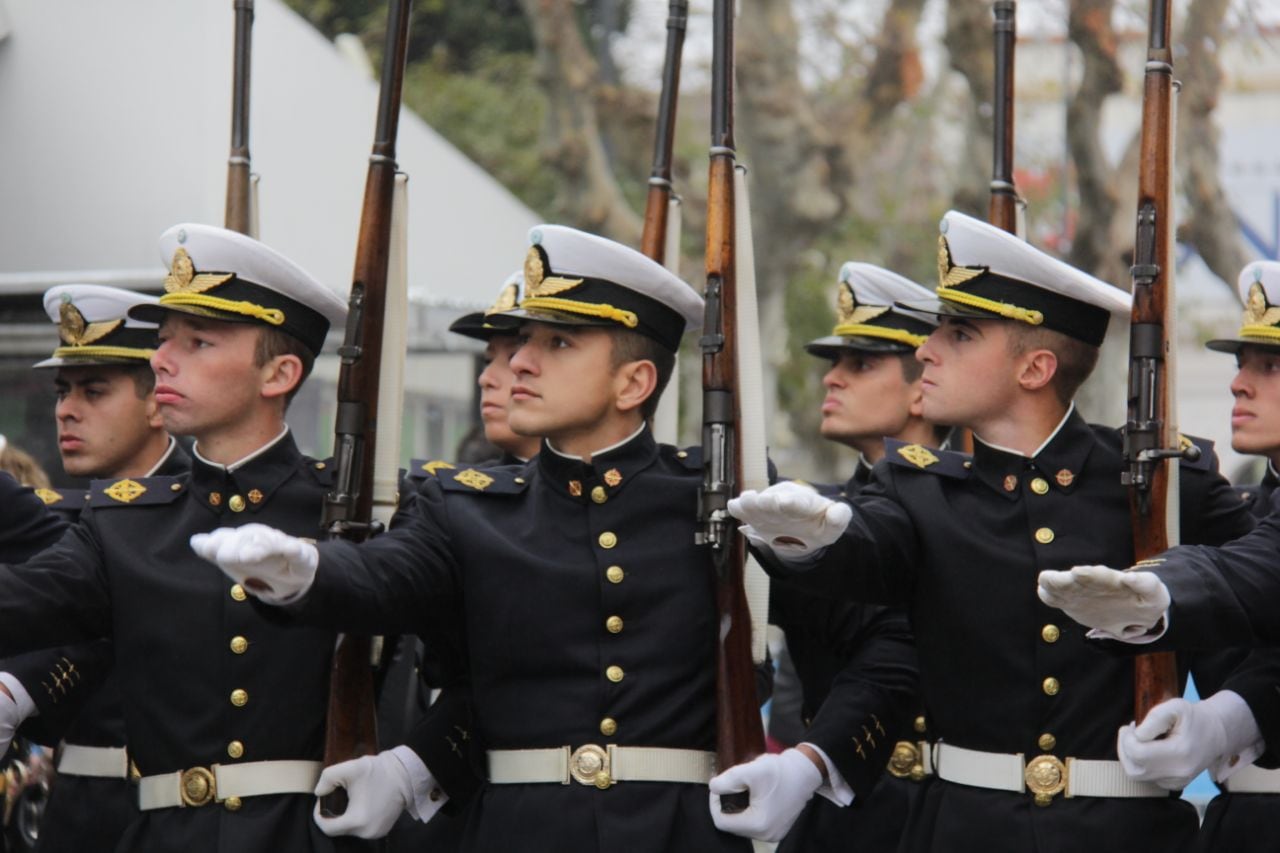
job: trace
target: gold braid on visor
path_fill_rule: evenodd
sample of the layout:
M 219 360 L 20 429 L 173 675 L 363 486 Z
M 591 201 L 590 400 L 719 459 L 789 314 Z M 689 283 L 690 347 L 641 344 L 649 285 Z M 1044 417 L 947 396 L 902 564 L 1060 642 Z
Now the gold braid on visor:
M 638 327 L 639 321 L 636 313 L 605 304 L 590 303 L 554 297 L 530 297 L 519 303 L 522 309 L 544 310 L 557 311 L 585 316 L 610 319 L 632 329 Z
M 246 301 L 235 301 L 197 293 L 168 293 L 159 298 L 160 305 L 184 305 L 207 308 L 252 317 L 276 326 L 282 325 L 286 319 L 283 310 L 265 307 Z
M 915 334 L 905 330 L 901 329 L 863 324 L 842 324 L 835 327 L 832 334 L 841 337 L 859 336 L 885 339 L 917 347 L 921 346 L 926 340 L 928 336 Z
M 989 299 L 967 292 L 943 286 L 939 286 L 935 292 L 939 298 L 962 305 L 980 309 L 994 313 L 1000 316 L 1038 326 L 1043 323 L 1044 317 L 1041 311 L 1023 308 L 1013 305 Z
M 154 353 L 154 349 L 104 345 L 89 345 L 85 346 L 64 346 L 56 348 L 53 353 L 53 358 L 115 358 L 150 359 Z
M 1241 337 L 1250 338 L 1259 338 L 1280 341 L 1280 329 L 1275 326 L 1267 325 L 1258 325 L 1251 324 L 1242 326 L 1239 332 Z

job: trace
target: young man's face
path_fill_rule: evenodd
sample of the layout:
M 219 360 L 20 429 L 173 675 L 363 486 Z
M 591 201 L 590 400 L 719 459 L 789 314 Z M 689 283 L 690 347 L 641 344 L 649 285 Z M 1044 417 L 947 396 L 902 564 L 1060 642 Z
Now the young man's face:
M 851 445 L 901 433 L 912 415 L 920 416 L 921 380 L 909 382 L 904 377 L 901 355 L 889 353 L 875 353 L 843 350 L 822 379 L 826 392 L 821 411 L 822 417 L 820 432 L 824 438 Z
M 255 350 L 260 331 L 256 326 L 168 313 L 160 326 L 158 347 L 151 360 L 156 377 L 155 398 L 166 429 L 173 434 L 200 437 L 210 432 L 235 426 L 262 401 L 263 369 L 255 365 Z
M 597 327 L 565 326 L 530 321 L 520 328 L 520 345 L 509 361 L 515 378 L 511 395 L 510 426 L 517 433 L 559 441 L 593 432 L 613 410 L 617 394 L 614 381 L 617 372 L 611 367 L 613 343 L 609 330 Z
M 926 421 L 974 428 L 1008 410 L 1019 388 L 1014 360 L 1010 355 L 1008 321 L 949 317 L 942 317 L 940 325 L 917 351 L 917 358 L 924 363 L 922 379 L 923 415 Z
M 122 366 L 94 366 L 62 367 L 56 371 L 54 381 L 57 397 L 55 409 L 59 451 L 64 469 L 69 476 L 108 478 L 138 467 L 149 448 L 149 443 L 161 426 L 153 393 L 139 395 L 133 376 Z
M 1238 371 L 1230 386 L 1235 402 L 1231 417 L 1232 435 L 1232 448 L 1241 453 L 1265 455 L 1274 460 L 1280 456 L 1280 348 L 1256 346 L 1244 346 L 1237 355 Z
M 518 336 L 505 334 L 489 337 L 484 354 L 486 365 L 477 380 L 480 388 L 481 416 L 485 437 L 492 444 L 505 451 L 524 458 L 537 452 L 537 438 L 514 433 L 509 422 L 512 405 L 512 387 L 516 378 L 510 364 L 511 357 L 520 347 Z

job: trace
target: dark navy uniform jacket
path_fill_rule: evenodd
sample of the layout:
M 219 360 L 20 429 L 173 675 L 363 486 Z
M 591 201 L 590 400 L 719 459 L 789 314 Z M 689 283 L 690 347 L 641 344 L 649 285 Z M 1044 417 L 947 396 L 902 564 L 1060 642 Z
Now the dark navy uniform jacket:
M 693 544 L 701 466 L 696 456 L 658 445 L 646 431 L 585 463 L 547 449 L 525 466 L 443 471 L 424 482 L 411 509 L 401 512 L 390 533 L 363 544 L 325 543 L 315 583 L 296 611 L 302 619 L 346 630 L 411 633 L 435 607 L 454 601 L 464 616 L 475 725 L 470 737 L 487 749 L 528 749 L 594 744 L 714 750 L 716 614 L 711 563 L 706 548 Z M 483 851 L 747 851 L 749 841 L 716 831 L 710 818 L 707 787 L 699 784 L 621 782 L 605 790 L 577 784 L 485 785 L 468 808 L 464 849 Z
M 803 692 L 801 715 L 806 730 L 803 739 L 822 748 L 855 794 L 854 803 L 845 808 L 816 795 L 778 847 L 782 853 L 841 848 L 855 838 L 860 853 L 892 853 L 896 851 L 915 795 L 921 785 L 883 772 L 898 739 L 911 739 L 910 730 L 918 697 L 916 686 L 917 662 L 905 611 L 812 594 L 781 584 L 770 585 L 770 621 L 783 629 Z M 870 468 L 861 464 L 844 487 L 819 487 L 819 491 L 833 497 L 855 495 L 870 481 Z
M 1074 410 L 1033 460 L 977 442 L 974 457 L 889 442 L 886 457 L 875 469 L 875 482 L 854 499 L 855 515 L 844 535 L 806 570 L 773 562 L 775 574 L 812 590 L 909 607 L 920 660 L 921 684 L 932 736 L 959 747 L 999 753 L 1115 760 L 1116 730 L 1133 719 L 1132 663 L 1085 642 L 1084 630 L 1038 600 L 1035 582 L 1040 571 L 1082 564 L 1125 564 L 1133 555 L 1128 497 L 1121 483 L 1121 437 L 1116 430 L 1088 425 Z M 1190 843 L 1197 828 L 1192 805 L 1177 799 L 1056 798 L 1047 806 L 1035 806 L 1032 796 L 958 785 L 931 777 L 904 840 L 904 850 L 997 853 L 1174 850 Z M 1217 474 L 1211 447 L 1203 447 L 1202 462 L 1182 465 L 1181 530 L 1186 541 L 1223 542 L 1248 529 L 1253 520 L 1227 482 Z
M 298 536 L 316 537 L 329 472 L 324 463 L 304 458 L 288 434 L 233 472 L 195 458 L 190 475 L 94 484 L 89 508 L 58 544 L 21 566 L 0 566 L 0 654 L 107 636 L 112 640 L 131 759 L 144 776 L 241 761 L 321 759 L 334 632 L 277 625 L 263 618 L 217 567 L 193 556 L 188 543 L 191 534 L 256 521 Z M 193 808 L 170 808 L 142 812 L 125 833 L 120 850 L 231 853 L 334 850 L 336 846 L 313 825 L 311 795 L 276 795 L 246 798 L 237 810 L 215 803 Z
M 60 741 L 83 746 L 124 748 L 125 728 L 110 640 L 102 640 L 28 653 L 0 662 L 0 670 L 9 671 L 27 687 L 40 713 L 21 728 L 21 733 L 46 746 L 56 746 Z M 114 850 L 126 828 L 138 815 L 136 787 L 129 780 L 59 775 L 44 811 L 37 848 L 40 853 L 77 853 Z M 92 493 L 88 490 L 61 489 L 45 496 L 51 509 L 76 522 Z M 176 476 L 190 472 L 190 456 L 171 438 L 170 448 L 154 473 L 158 476 Z

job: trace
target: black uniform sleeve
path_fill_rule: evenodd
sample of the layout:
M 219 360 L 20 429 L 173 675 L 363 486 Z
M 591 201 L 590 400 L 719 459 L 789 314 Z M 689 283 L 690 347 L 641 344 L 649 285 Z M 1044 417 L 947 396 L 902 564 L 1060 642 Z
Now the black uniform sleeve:
M 816 559 L 803 563 L 783 562 L 770 551 L 753 549 L 762 566 L 777 581 L 812 593 L 835 596 L 868 603 L 903 605 L 910 600 L 919 561 L 917 537 L 913 522 L 897 498 L 888 466 L 877 465 L 874 482 L 849 501 L 854 509 L 853 517 L 841 538 L 822 552 Z
M 838 675 L 803 740 L 821 748 L 833 762 L 846 782 L 859 797 L 867 795 L 885 768 L 899 734 L 897 730 L 915 703 L 918 674 L 916 653 L 906 615 L 898 609 L 866 606 L 850 636 L 844 638 L 854 650 L 842 672 Z
M 480 762 L 483 750 L 473 736 L 472 713 L 470 691 L 464 686 L 445 688 L 406 738 L 406 744 L 419 756 L 449 799 L 443 810 L 447 814 L 455 814 L 462 810 L 480 785 L 482 777 Z
M 0 562 L 13 563 L 23 562 L 57 542 L 67 525 L 64 519 L 47 509 L 44 503 L 30 488 L 22 486 L 7 473 L 0 472 L 0 507 L 4 507 L 0 523 Z
M 21 734 L 42 745 L 54 746 L 61 740 L 88 700 L 106 679 L 113 664 L 113 650 L 110 641 L 104 639 L 68 647 L 41 650 L 14 657 L 0 663 L 0 669 L 13 675 L 26 688 L 37 708 L 38 715 L 27 720 L 20 729 Z
M 1201 446 L 1202 457 L 1196 464 L 1181 464 L 1179 498 L 1181 541 L 1186 544 L 1219 545 L 1240 538 L 1254 528 L 1256 520 L 1247 503 L 1241 500 L 1237 491 L 1218 470 L 1218 460 L 1210 445 L 1206 443 Z

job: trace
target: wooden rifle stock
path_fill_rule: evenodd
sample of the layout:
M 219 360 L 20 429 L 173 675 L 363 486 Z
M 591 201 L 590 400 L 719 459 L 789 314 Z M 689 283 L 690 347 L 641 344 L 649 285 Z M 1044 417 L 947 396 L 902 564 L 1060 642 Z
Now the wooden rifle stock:
M 228 168 L 225 218 L 224 222 L 227 229 L 252 236 L 251 170 L 249 144 L 249 108 L 251 53 L 251 41 L 254 12 L 254 0 L 233 0 L 235 19 L 235 36 L 231 141 Z
M 712 142 L 710 157 L 706 244 L 706 318 L 702 343 L 704 481 L 699 497 L 699 543 L 711 545 L 720 618 L 720 641 L 717 648 L 717 767 L 722 770 L 750 760 L 764 752 L 763 728 L 758 706 L 751 650 L 751 621 L 743 586 L 745 546 L 727 509 L 727 501 L 737 494 L 742 478 L 741 446 L 737 439 L 742 424 L 736 389 L 737 355 L 735 247 L 735 156 L 733 134 L 733 0 L 715 0 L 712 96 Z M 722 809 L 727 812 L 742 811 L 748 804 L 748 794 L 721 796 Z
M 1016 43 L 1016 0 L 996 0 L 993 7 L 994 15 L 995 74 L 993 93 L 993 121 L 994 125 L 993 174 L 991 183 L 988 222 L 1010 233 L 1017 233 L 1018 196 L 1014 180 L 1014 59 Z
M 344 342 L 339 352 L 342 361 L 338 382 L 338 405 L 335 427 L 335 485 L 326 497 L 322 524 L 330 537 L 362 541 L 381 526 L 373 520 L 373 488 L 383 321 L 391 243 L 392 207 L 396 173 L 395 148 L 409 29 L 411 0 L 390 0 L 375 137 L 369 163 Z M 371 638 L 343 635 L 335 653 L 331 677 L 324 762 L 329 765 L 377 751 Z M 340 790 L 321 804 L 329 814 L 345 811 L 345 796 Z
M 1177 517 L 1177 458 L 1197 454 L 1180 451 L 1173 417 L 1171 377 L 1166 359 L 1175 333 L 1173 291 L 1173 209 L 1172 202 L 1173 78 L 1169 0 L 1151 0 L 1140 142 L 1137 229 L 1134 257 L 1127 420 L 1124 439 L 1126 469 L 1122 480 L 1130 489 L 1135 563 L 1177 545 L 1176 521 Z M 1177 695 L 1178 677 L 1173 653 L 1155 653 L 1135 658 L 1135 719 L 1140 722 L 1154 705 Z
M 673 191 L 671 182 L 673 152 L 682 52 L 687 21 L 688 0 L 670 0 L 667 24 L 667 37 L 662 86 L 655 135 L 654 155 L 644 218 L 641 252 L 659 263 L 665 262 L 668 207 Z

